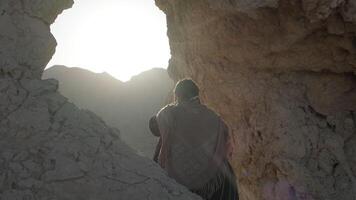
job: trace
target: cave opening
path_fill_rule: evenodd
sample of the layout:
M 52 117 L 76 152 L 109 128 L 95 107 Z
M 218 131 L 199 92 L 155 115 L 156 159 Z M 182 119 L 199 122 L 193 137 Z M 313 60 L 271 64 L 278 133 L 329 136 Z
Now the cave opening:
M 42 78 L 47 79 L 53 78 L 59 80 L 59 91 L 72 102 L 81 108 L 92 111 L 102 118 L 107 124 L 120 130 L 120 137 L 141 155 L 151 157 L 157 141 L 149 132 L 148 126 L 148 119 L 158 111 L 167 101 L 167 96 L 173 87 L 173 82 L 169 77 L 166 71 L 170 54 L 167 33 L 166 15 L 156 6 L 154 1 L 138 0 L 105 0 L 101 1 L 91 0 L 75 0 L 72 8 L 64 11 L 51 26 L 51 31 L 57 42 L 56 52 L 47 66 Z
M 100 1 L 92 0 L 85 1 L 75 0 L 72 8 L 63 12 L 51 26 L 51 31 L 57 41 L 56 51 L 53 57 L 46 67 L 48 68 L 54 65 L 64 65 L 70 67 L 81 67 L 96 72 L 106 72 L 118 79 L 122 81 L 127 81 L 133 76 L 141 72 L 154 67 L 163 68 L 167 68 L 170 52 L 168 41 L 166 19 L 165 14 L 156 6 L 154 1 L 134 0 L 125 0 L 121 1 L 109 0 Z

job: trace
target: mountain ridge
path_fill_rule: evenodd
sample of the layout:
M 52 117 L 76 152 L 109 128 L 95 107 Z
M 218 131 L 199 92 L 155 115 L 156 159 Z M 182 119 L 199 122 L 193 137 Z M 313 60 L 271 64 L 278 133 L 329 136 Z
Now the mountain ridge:
M 145 156 L 151 157 L 157 141 L 149 132 L 147 124 L 150 117 L 156 113 L 163 106 L 164 106 L 173 87 L 173 82 L 169 77 L 166 70 L 162 68 L 153 68 L 134 76 L 128 82 L 123 82 L 105 72 L 101 73 L 97 73 L 78 67 L 68 67 L 61 65 L 56 65 L 44 71 L 42 79 L 49 79 L 53 78 L 59 80 L 59 92 L 65 96 L 72 102 L 81 108 L 90 110 L 102 117 L 107 124 L 120 130 L 122 139 L 129 145 Z

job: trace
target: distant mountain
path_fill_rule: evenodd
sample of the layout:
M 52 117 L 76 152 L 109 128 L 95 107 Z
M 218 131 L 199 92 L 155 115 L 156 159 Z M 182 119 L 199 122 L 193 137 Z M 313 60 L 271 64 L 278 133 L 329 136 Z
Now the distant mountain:
M 70 68 L 63 66 L 53 66 L 45 71 L 42 78 L 45 79 L 53 78 L 59 80 L 59 91 L 71 101 L 81 108 L 91 110 L 101 117 L 110 125 L 119 129 L 121 133 L 121 137 L 125 142 L 144 155 L 151 157 L 157 141 L 150 133 L 148 127 L 148 120 L 153 115 L 167 102 L 169 94 L 173 87 L 173 82 L 169 77 L 165 69 L 155 68 L 135 76 L 129 82 L 123 82 L 106 73 L 96 73 L 80 68 Z

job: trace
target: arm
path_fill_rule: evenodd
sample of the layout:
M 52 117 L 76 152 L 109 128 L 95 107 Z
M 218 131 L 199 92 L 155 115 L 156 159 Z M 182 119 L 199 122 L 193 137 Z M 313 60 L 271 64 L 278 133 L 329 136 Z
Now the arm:
M 172 105 L 169 105 L 160 110 L 156 117 L 159 131 L 161 138 L 162 142 L 161 149 L 159 156 L 159 163 L 162 168 L 165 168 L 165 164 L 167 159 L 168 150 L 169 146 L 168 141 L 169 134 L 172 123 L 171 110 L 172 112 Z
M 229 135 L 229 129 L 223 120 L 220 120 L 219 136 L 218 138 L 216 150 L 216 156 L 218 156 L 218 158 L 229 159 L 232 157 L 232 146 L 231 139 Z
M 149 123 L 149 127 L 151 132 L 154 136 L 159 137 L 161 136 L 159 129 L 157 120 L 156 116 L 154 116 L 150 118 Z
M 229 132 L 229 129 L 225 123 L 223 122 L 224 125 L 223 126 L 224 131 L 223 132 L 225 140 L 226 150 L 225 149 L 226 153 L 226 157 L 227 159 L 231 159 L 232 158 L 233 148 L 234 148 L 233 144 L 233 140 Z
M 151 132 L 154 136 L 159 137 L 159 141 L 157 145 L 156 146 L 155 151 L 153 156 L 153 160 L 157 163 L 158 163 L 159 156 L 162 144 L 162 138 L 160 136 L 160 132 L 159 130 L 156 116 L 154 116 L 150 118 L 149 123 L 149 128 Z
M 158 163 L 159 159 L 159 155 L 161 150 L 162 143 L 162 139 L 160 136 L 159 140 L 158 144 L 157 144 L 153 158 L 154 162 Z

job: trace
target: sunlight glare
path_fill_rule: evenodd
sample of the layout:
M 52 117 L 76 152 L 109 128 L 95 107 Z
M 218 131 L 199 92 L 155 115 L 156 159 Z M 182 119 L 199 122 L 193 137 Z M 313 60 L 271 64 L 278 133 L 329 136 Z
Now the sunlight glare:
M 51 31 L 55 37 L 58 43 L 55 54 L 47 67 L 55 65 L 64 65 L 70 67 L 81 67 L 96 72 L 106 72 L 123 81 L 129 80 L 132 76 L 155 67 L 167 68 L 170 55 L 167 33 L 166 20 L 164 13 L 156 7 L 153 0 L 75 0 L 73 7 L 60 15 L 56 21 L 51 27 Z

